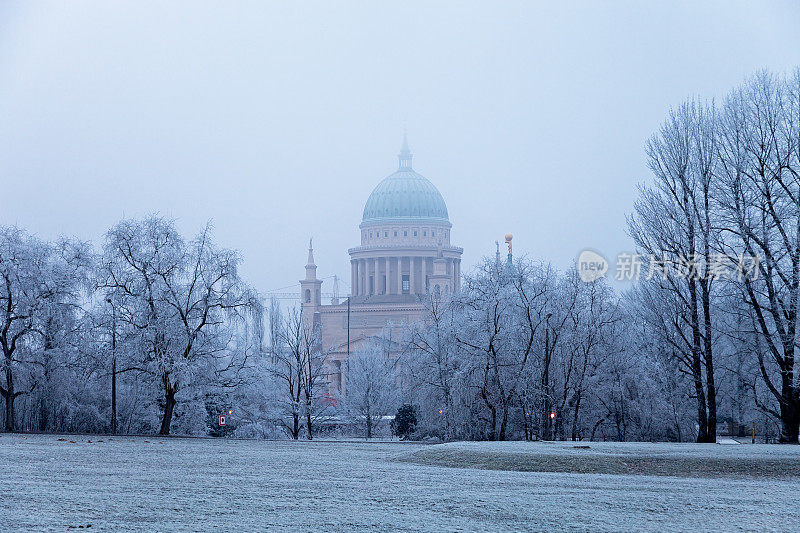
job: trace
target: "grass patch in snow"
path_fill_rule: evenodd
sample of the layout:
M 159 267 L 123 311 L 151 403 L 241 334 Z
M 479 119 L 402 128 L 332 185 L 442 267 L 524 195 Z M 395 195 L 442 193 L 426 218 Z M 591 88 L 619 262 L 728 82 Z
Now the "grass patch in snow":
M 698 478 L 731 477 L 789 479 L 800 479 L 800 448 L 795 446 L 780 447 L 752 446 L 739 446 L 735 450 L 717 445 L 626 443 L 572 443 L 489 442 L 483 443 L 452 443 L 433 446 L 399 455 L 395 459 L 403 462 L 443 467 L 526 472 L 666 476 Z

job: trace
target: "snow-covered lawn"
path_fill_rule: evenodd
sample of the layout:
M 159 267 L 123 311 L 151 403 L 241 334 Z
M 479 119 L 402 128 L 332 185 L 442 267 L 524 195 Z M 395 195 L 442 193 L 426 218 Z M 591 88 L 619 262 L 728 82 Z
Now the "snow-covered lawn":
M 431 530 L 607 530 L 620 531 L 643 530 L 743 530 L 800 531 L 800 477 L 729 475 L 714 477 L 687 477 L 529 472 L 444 467 L 408 462 L 410 458 L 437 450 L 561 458 L 576 455 L 576 461 L 590 453 L 593 458 L 650 457 L 684 460 L 688 457 L 747 461 L 765 458 L 786 464 L 791 474 L 800 456 L 800 447 L 592 443 L 590 449 L 574 449 L 571 443 L 463 443 L 429 446 L 396 443 L 276 442 L 164 438 L 97 437 L 0 435 L 0 530 L 64 529 L 83 525 L 106 530 L 299 530 L 342 531 L 358 529 Z

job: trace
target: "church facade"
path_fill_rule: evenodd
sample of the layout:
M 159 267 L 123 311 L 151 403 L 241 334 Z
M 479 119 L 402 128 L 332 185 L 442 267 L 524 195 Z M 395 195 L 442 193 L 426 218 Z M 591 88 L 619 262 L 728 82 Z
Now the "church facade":
M 351 268 L 351 294 L 347 299 L 323 305 L 321 301 L 321 280 L 317 279 L 313 250 L 310 245 L 305 278 L 300 281 L 300 296 L 303 316 L 319 328 L 321 348 L 328 355 L 330 384 L 340 391 L 345 385 L 343 374 L 347 357 L 370 340 L 379 337 L 389 323 L 398 326 L 411 323 L 420 318 L 425 307 L 420 299 L 431 293 L 446 294 L 460 289 L 461 260 L 463 249 L 451 244 L 451 225 L 443 197 L 431 182 L 412 168 L 412 156 L 405 138 L 400 154 L 398 170 L 381 181 L 373 190 L 365 204 L 360 230 L 360 245 L 349 249 Z

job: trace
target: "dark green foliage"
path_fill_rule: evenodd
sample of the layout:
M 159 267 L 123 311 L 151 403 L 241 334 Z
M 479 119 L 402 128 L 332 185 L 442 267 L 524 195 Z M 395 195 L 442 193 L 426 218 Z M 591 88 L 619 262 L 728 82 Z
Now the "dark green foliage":
M 402 439 L 409 439 L 416 430 L 417 420 L 416 407 L 410 404 L 403 404 L 398 410 L 391 424 L 391 429 L 394 434 Z
M 215 395 L 207 395 L 205 405 L 207 415 L 206 422 L 209 435 L 215 437 L 224 437 L 233 433 L 236 428 L 232 414 L 228 400 Z M 219 415 L 226 415 L 226 426 L 220 426 L 219 424 Z

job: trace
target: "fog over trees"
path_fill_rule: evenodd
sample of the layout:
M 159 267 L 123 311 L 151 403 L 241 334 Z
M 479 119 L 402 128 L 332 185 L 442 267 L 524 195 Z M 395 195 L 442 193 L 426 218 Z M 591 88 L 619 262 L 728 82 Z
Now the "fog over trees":
M 470 269 L 458 294 L 431 294 L 424 298 L 425 314 L 417 324 L 391 324 L 384 334 L 355 349 L 346 363 L 342 391 L 328 385 L 328 355 L 320 351 L 319 332 L 298 308 L 281 309 L 276 300 L 266 301 L 238 275 L 239 255 L 215 242 L 210 224 L 193 237 L 182 236 L 171 221 L 156 215 L 117 223 L 99 245 L 68 239 L 47 243 L 17 227 L 0 227 L 0 411 L 4 431 L 159 433 L 202 434 L 309 439 L 321 434 L 386 435 L 389 419 L 402 405 L 413 406 L 416 417 L 414 438 L 506 440 L 510 439 L 715 441 L 719 427 L 749 428 L 782 443 L 797 443 L 800 424 L 800 380 L 795 369 L 800 299 L 800 70 L 786 76 L 761 71 L 719 101 L 691 99 L 673 108 L 644 148 L 652 175 L 643 183 L 628 218 L 628 230 L 636 247 L 637 275 L 630 289 L 617 292 L 604 278 L 586 282 L 579 263 L 562 272 L 546 262 L 497 253 Z M 230 422 L 220 427 L 218 415 L 231 411 Z

